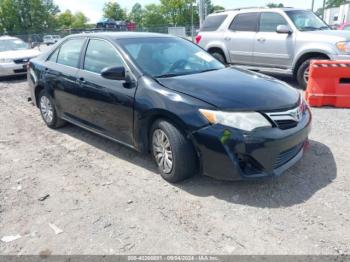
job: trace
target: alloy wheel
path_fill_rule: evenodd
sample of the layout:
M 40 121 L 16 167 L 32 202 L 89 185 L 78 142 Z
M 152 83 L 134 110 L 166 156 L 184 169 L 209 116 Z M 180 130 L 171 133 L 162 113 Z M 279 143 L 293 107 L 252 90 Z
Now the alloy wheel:
M 54 113 L 52 104 L 51 103 L 49 99 L 45 95 L 41 97 L 40 102 L 40 109 L 43 117 L 46 123 L 50 124 L 53 120 Z
M 152 145 L 153 143 L 153 153 L 157 164 L 162 171 L 166 174 L 172 173 L 171 172 L 173 168 L 173 154 L 171 146 L 168 138 L 164 131 L 160 129 L 156 129 L 153 134 Z

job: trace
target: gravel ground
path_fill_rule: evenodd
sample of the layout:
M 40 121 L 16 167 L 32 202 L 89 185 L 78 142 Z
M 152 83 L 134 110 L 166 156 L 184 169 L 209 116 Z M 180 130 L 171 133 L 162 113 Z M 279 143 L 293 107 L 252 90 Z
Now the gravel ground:
M 166 183 L 156 172 L 155 167 L 149 156 L 145 156 L 71 125 L 57 131 L 46 129 L 37 109 L 27 102 L 28 93 L 25 79 L 10 79 L 0 82 L 0 237 L 19 234 L 22 238 L 6 243 L 0 241 L 0 254 L 181 254 L 350 254 L 350 110 L 326 108 L 313 110 L 314 120 L 310 148 L 303 160 L 281 177 L 260 182 L 224 182 L 198 176 L 177 185 Z M 56 234 L 49 224 L 55 225 L 64 232 Z

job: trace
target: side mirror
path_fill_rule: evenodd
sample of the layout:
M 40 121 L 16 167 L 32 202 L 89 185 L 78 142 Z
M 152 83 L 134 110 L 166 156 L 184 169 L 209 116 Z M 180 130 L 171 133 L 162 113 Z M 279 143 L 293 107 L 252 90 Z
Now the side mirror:
M 107 79 L 114 80 L 126 80 L 125 68 L 123 67 L 106 67 L 108 68 L 104 68 L 101 72 L 101 76 Z
M 278 25 L 276 31 L 277 33 L 284 34 L 290 34 L 292 33 L 292 29 L 287 25 Z

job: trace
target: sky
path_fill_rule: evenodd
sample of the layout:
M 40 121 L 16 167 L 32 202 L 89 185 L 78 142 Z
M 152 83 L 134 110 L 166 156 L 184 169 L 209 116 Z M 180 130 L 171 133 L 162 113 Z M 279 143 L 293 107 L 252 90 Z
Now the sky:
M 104 3 L 108 1 L 106 0 L 54 0 L 55 3 L 60 7 L 61 11 L 65 11 L 67 8 L 73 12 L 82 11 L 89 19 L 91 23 L 96 23 L 102 16 L 102 11 Z M 268 3 L 282 3 L 286 6 L 291 7 L 310 9 L 311 7 L 312 0 L 212 0 L 213 5 L 220 5 L 228 9 L 231 8 L 258 6 L 264 6 Z M 118 3 L 124 8 L 130 10 L 135 3 L 139 3 L 142 5 L 153 3 L 159 3 L 159 0 L 119 0 Z M 323 0 L 315 0 L 315 10 L 322 6 Z

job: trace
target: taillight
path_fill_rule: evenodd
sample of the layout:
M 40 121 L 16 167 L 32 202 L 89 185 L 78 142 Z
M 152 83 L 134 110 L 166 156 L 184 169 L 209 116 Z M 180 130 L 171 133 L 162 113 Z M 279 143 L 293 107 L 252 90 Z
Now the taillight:
M 196 44 L 199 44 L 202 38 L 202 36 L 201 35 L 197 35 L 195 38 L 196 42 Z

